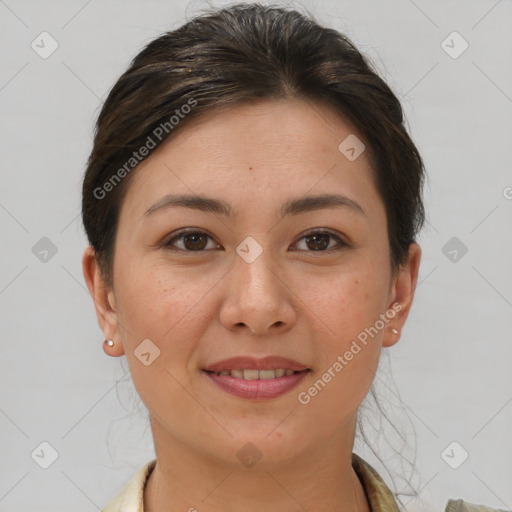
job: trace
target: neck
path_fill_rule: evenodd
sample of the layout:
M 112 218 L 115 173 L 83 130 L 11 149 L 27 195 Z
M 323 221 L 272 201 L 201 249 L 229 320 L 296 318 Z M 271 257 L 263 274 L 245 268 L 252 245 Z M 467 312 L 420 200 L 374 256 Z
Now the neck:
M 152 420 L 153 434 L 157 463 L 148 479 L 144 492 L 144 512 L 173 512 L 178 510 L 190 512 L 237 512 L 241 510 L 248 512 L 259 512 L 263 509 L 269 512 L 290 512 L 300 510 L 322 510 L 336 512 L 371 512 L 364 490 L 351 464 L 355 424 L 342 428 L 323 446 L 291 454 L 265 462 L 265 456 L 251 467 L 244 467 L 232 460 L 220 460 L 201 447 L 199 451 L 172 437 Z

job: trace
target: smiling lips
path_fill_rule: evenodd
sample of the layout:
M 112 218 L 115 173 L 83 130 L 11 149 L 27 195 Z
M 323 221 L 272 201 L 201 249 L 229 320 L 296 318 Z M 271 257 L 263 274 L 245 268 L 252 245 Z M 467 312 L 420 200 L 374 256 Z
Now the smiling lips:
M 248 380 L 261 380 L 272 379 L 295 374 L 296 372 L 293 370 L 286 370 L 281 368 L 279 369 L 260 370 L 256 369 L 240 369 L 224 370 L 220 372 L 213 372 L 217 375 L 223 376 L 230 375 L 236 378 Z
M 280 370 L 296 372 L 309 369 L 307 367 L 296 361 L 278 356 L 268 356 L 260 359 L 248 356 L 242 356 L 233 358 L 226 359 L 205 367 L 203 370 L 218 373 L 225 371 L 244 370 L 266 371 L 267 370 Z
M 271 398 L 279 396 L 293 389 L 311 369 L 293 360 L 276 356 L 270 356 L 260 359 L 246 356 L 227 359 L 208 366 L 203 369 L 207 376 L 225 391 L 235 396 L 254 399 L 261 398 Z

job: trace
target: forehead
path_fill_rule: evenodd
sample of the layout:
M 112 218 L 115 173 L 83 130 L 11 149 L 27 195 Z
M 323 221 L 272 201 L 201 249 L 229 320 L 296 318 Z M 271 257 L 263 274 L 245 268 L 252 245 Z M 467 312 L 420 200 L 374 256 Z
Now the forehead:
M 285 196 L 293 196 L 337 191 L 362 202 L 378 199 L 368 156 L 365 151 L 356 159 L 351 162 L 340 149 L 340 144 L 349 137 L 363 138 L 351 125 L 325 105 L 301 100 L 273 100 L 247 104 L 210 112 L 196 119 L 161 144 L 134 172 L 123 206 L 129 205 L 129 210 L 140 215 L 167 193 L 207 194 L 221 196 L 232 204 L 249 205 L 247 201 L 256 197 L 270 201 L 274 198 L 282 203 Z

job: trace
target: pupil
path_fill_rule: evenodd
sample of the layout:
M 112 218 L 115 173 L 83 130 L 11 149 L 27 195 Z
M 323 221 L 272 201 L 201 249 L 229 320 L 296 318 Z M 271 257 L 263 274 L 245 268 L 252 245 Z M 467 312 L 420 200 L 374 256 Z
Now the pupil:
M 205 237 L 200 233 L 191 233 L 193 234 L 188 234 L 184 236 L 185 243 L 185 247 L 188 249 L 203 249 L 205 246 Z M 196 245 L 201 238 L 203 238 L 203 244 L 199 243 L 199 247 L 198 245 Z M 191 240 L 192 240 L 192 245 L 187 242 Z
M 328 245 L 328 235 L 324 234 L 317 234 L 306 237 L 306 241 L 307 245 L 312 239 L 316 245 L 314 246 L 314 250 L 321 249 L 325 249 Z M 318 244 L 318 238 L 322 238 L 324 243 L 320 243 L 320 247 Z

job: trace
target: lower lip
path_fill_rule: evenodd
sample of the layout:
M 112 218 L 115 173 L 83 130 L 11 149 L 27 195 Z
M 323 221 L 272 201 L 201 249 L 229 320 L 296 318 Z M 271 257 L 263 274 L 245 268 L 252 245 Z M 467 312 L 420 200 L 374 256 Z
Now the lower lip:
M 225 391 L 231 394 L 239 397 L 252 399 L 269 398 L 274 398 L 282 395 L 290 391 L 298 385 L 310 370 L 304 370 L 291 375 L 270 379 L 261 379 L 249 380 L 223 375 L 223 376 L 204 371 L 205 374 L 216 384 Z

